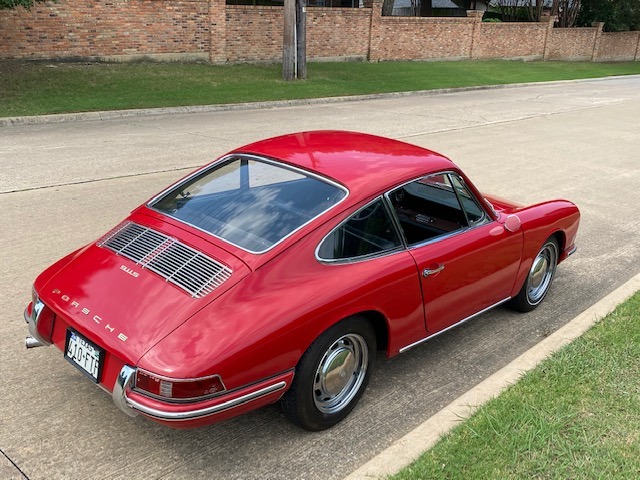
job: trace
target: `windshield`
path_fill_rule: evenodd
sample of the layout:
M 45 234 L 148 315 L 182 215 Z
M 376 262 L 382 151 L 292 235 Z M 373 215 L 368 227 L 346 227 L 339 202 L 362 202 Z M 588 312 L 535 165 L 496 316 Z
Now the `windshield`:
M 150 207 L 163 213 L 202 230 L 253 253 L 264 252 L 310 221 L 341 201 L 347 194 L 346 190 L 336 185 L 301 171 L 253 157 L 236 156 L 223 161 L 180 184 L 151 202 Z

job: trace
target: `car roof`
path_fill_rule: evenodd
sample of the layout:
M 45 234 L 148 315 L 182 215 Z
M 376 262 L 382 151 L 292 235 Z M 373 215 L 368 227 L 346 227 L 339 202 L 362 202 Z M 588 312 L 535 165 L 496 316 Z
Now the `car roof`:
M 284 162 L 329 178 L 342 184 L 349 189 L 352 201 L 387 190 L 394 186 L 419 177 L 424 174 L 456 168 L 452 161 L 437 153 L 414 145 L 395 140 L 368 134 L 343 131 L 310 131 L 285 135 L 256 142 L 237 149 L 233 153 L 248 153 L 280 160 Z

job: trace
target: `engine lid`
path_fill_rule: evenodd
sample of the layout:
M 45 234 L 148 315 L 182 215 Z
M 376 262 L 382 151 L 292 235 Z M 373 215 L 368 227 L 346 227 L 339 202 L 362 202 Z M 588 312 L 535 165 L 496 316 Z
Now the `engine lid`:
M 213 247 L 205 254 L 191 247 L 181 240 L 160 231 L 132 222 L 124 222 L 96 243 L 85 249 L 51 277 L 39 294 L 44 303 L 68 320 L 70 324 L 89 339 L 115 353 L 130 362 L 136 363 L 142 355 L 193 315 L 238 282 L 250 272 L 247 266 L 224 250 Z

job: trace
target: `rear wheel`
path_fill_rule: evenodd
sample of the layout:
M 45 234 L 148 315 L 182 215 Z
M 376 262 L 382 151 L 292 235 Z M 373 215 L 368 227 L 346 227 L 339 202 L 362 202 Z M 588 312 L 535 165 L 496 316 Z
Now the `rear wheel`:
M 515 309 L 522 312 L 527 312 L 536 308 L 542 301 L 548 292 L 554 276 L 557 264 L 559 247 L 557 242 L 554 237 L 550 237 L 541 248 L 534 260 L 528 274 L 524 284 L 518 295 L 511 300 L 510 305 Z
M 366 389 L 374 361 L 376 349 L 376 339 L 374 331 L 368 321 L 359 317 L 351 317 L 331 327 L 313 342 L 298 364 L 292 385 L 283 398 L 282 404 L 285 415 L 294 423 L 307 430 L 318 431 L 331 427 L 341 421 L 355 406 Z

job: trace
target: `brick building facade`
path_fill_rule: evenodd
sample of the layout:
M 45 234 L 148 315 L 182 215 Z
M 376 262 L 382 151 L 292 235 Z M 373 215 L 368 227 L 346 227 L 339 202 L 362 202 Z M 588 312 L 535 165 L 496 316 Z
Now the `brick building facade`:
M 20 8 L 0 11 L 0 58 L 93 58 L 109 60 L 127 60 L 147 57 L 162 60 L 206 60 L 214 63 L 267 62 L 280 61 L 282 57 L 282 7 L 228 5 L 221 0 L 60 0 L 56 2 L 37 3 L 30 11 Z M 386 17 L 381 16 L 382 0 L 365 1 L 366 8 L 307 7 L 307 52 L 309 59 L 416 60 L 477 59 L 499 58 L 607 60 L 640 60 L 640 32 L 602 33 L 602 24 L 587 28 L 554 29 L 551 19 L 536 23 L 482 23 L 482 12 L 469 11 L 467 17 Z

